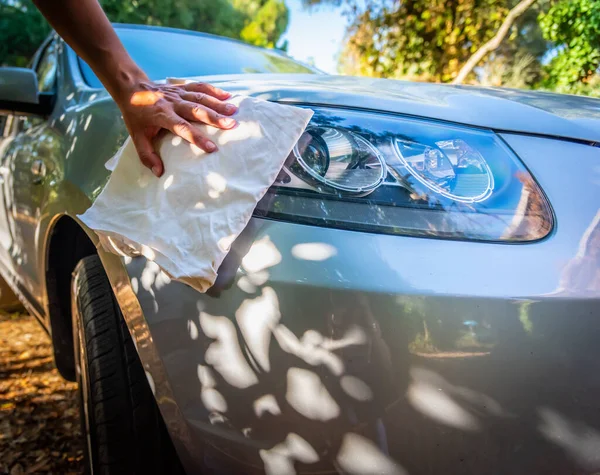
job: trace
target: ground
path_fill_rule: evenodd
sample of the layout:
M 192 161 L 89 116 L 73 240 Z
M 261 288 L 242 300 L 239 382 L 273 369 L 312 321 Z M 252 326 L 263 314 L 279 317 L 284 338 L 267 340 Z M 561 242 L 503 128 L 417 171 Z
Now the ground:
M 82 473 L 83 457 L 77 401 L 76 384 L 65 381 L 58 373 L 53 363 L 50 340 L 34 317 L 22 314 L 0 315 L 0 474 L 18 475 L 24 473 L 52 473 L 57 474 Z

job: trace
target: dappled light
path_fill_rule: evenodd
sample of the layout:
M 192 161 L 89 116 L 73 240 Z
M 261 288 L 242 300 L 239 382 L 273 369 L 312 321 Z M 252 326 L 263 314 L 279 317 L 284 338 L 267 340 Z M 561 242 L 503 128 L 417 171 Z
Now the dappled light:
M 198 377 L 202 386 L 201 395 L 202 402 L 208 410 L 220 413 L 223 413 L 227 411 L 227 404 L 221 393 L 215 389 L 216 382 L 209 368 L 199 365 L 198 366 Z
M 368 404 L 377 398 L 373 387 L 344 363 L 344 352 L 367 347 L 371 340 L 366 330 L 357 324 L 344 325 L 336 335 L 326 335 L 316 329 L 307 329 L 298 337 L 282 320 L 282 311 L 276 290 L 269 285 L 269 268 L 277 265 L 284 257 L 268 237 L 255 240 L 246 254 L 239 256 L 238 287 L 251 286 L 247 291 L 254 296 L 242 299 L 236 306 L 235 315 L 219 316 L 210 311 L 211 303 L 202 299 L 197 301 L 198 319 L 186 320 L 186 334 L 190 343 L 202 356 L 196 365 L 200 399 L 206 411 L 206 420 L 212 425 L 224 428 L 240 418 L 241 402 L 257 420 L 280 419 L 287 433 L 276 436 L 271 445 L 257 452 L 267 473 L 279 473 L 282 468 L 288 473 L 296 473 L 295 462 L 318 464 L 324 449 L 321 435 L 314 438 L 307 434 L 288 430 L 288 419 L 292 413 L 316 424 L 343 420 L 344 412 L 355 404 Z M 397 466 L 374 442 L 367 443 L 359 434 L 351 434 L 338 442 L 327 460 L 338 457 L 337 465 L 350 464 L 353 457 L 349 452 L 355 450 L 363 454 L 385 473 L 399 473 Z M 239 430 L 244 437 L 253 440 L 259 433 L 260 426 L 246 422 Z M 149 275 L 154 275 L 154 266 L 145 265 L 141 271 L 150 283 Z M 280 384 L 274 386 L 269 382 L 270 374 L 277 379 L 281 377 Z M 286 356 L 273 359 L 274 350 Z M 153 294 L 152 300 L 159 298 L 159 294 Z M 235 245 L 231 251 L 235 256 Z M 292 257 L 290 248 L 287 256 Z
M 373 442 L 360 435 L 353 433 L 349 433 L 344 436 L 341 448 L 336 458 L 337 462 L 344 472 L 353 475 L 359 475 L 369 473 L 376 473 L 382 475 L 403 475 L 408 473 L 399 465 L 388 456 L 383 453 Z
M 193 320 L 188 320 L 188 327 L 189 335 L 192 340 L 197 340 L 198 338 L 198 328 L 196 324 Z
M 370 401 L 373 397 L 373 393 L 371 389 L 365 382 L 354 376 L 350 375 L 343 375 L 340 380 L 340 384 L 345 393 L 358 401 Z
M 169 188 L 173 183 L 174 177 L 173 175 L 169 175 L 164 181 L 163 186 L 163 188 L 165 191 L 169 189 Z
M 131 280 L 131 285 L 132 289 L 135 294 L 138 294 L 139 288 L 139 282 L 137 278 L 135 277 L 134 276 Z
M 237 283 L 236 283 L 239 288 L 246 293 L 251 294 L 255 293 L 257 291 L 257 287 L 253 284 L 248 276 L 243 276 L 238 279 Z
M 93 114 L 89 113 L 85 121 L 83 129 L 85 130 L 83 131 L 87 131 L 88 127 L 89 127 L 92 120 L 92 115 Z
M 247 278 L 252 285 L 259 286 L 264 285 L 269 280 L 270 274 L 268 270 L 260 270 L 262 271 L 255 272 L 248 274 L 243 277 Z
M 154 284 L 156 290 L 160 290 L 163 287 L 167 285 L 171 282 L 171 279 L 167 273 L 161 270 L 156 276 Z
M 433 321 L 429 315 L 436 314 L 433 301 L 407 296 L 398 300 L 396 296 L 356 299 L 346 292 L 335 297 L 336 315 L 312 317 L 310 298 L 303 304 L 306 311 L 302 320 L 290 320 L 291 296 L 280 294 L 277 266 L 286 259 L 296 259 L 291 247 L 279 250 L 276 239 L 264 235 L 248 239 L 248 244 L 234 243 L 231 248 L 232 265 L 237 272 L 229 297 L 233 302 L 224 308 L 209 297 L 196 298 L 199 318 L 186 319 L 182 358 L 196 359 L 200 368 L 196 379 L 203 412 L 186 414 L 194 426 L 205 421 L 229 437 L 241 436 L 239 449 L 257 455 L 266 473 L 274 473 L 282 467 L 289 473 L 297 473 L 300 460 L 289 446 L 287 437 L 294 432 L 310 445 L 319 459 L 310 465 L 317 470 L 333 465 L 343 473 L 369 473 L 365 467 L 378 467 L 378 473 L 412 473 L 411 452 L 423 454 L 445 438 L 423 439 L 424 435 L 442 428 L 456 435 L 455 450 L 472 444 L 478 452 L 501 427 L 524 429 L 528 437 L 536 428 L 511 402 L 507 392 L 497 390 L 494 368 L 478 385 L 475 378 L 482 378 L 482 368 L 493 368 L 506 356 L 507 343 L 500 337 L 505 327 L 481 313 L 465 314 L 439 303 L 450 315 L 442 322 Z M 527 310 L 531 338 L 538 338 L 541 330 L 536 303 L 528 301 Z M 377 303 L 380 298 L 390 313 L 391 319 L 403 318 L 401 333 L 391 333 Z M 419 346 L 421 354 L 410 353 L 411 345 L 417 332 L 425 333 L 435 351 L 427 354 L 424 343 Z M 521 305 L 512 304 L 510 317 L 523 333 Z M 400 361 L 406 362 L 406 369 L 396 366 L 397 375 L 381 372 Z M 406 430 L 407 448 L 390 437 L 399 433 Z M 500 436 L 503 450 L 512 450 L 510 444 Z M 481 467 L 482 459 L 473 459 L 471 467 Z M 220 436 L 209 442 L 219 447 Z M 423 358 L 431 353 L 445 358 Z M 504 452 L 492 452 L 490 461 Z M 348 300 L 346 313 L 342 310 L 344 300 Z M 337 258 L 344 258 L 343 250 L 338 250 Z M 301 292 L 303 302 L 310 292 Z M 472 437 L 480 437 L 482 442 L 473 442 Z M 180 308 L 169 303 L 171 311 Z M 486 358 L 468 356 L 485 354 Z
M 249 299 L 244 301 L 236 312 L 236 320 L 243 336 L 244 340 L 254 359 L 264 372 L 269 372 L 270 368 L 269 355 L 269 348 L 272 331 L 279 321 L 280 317 L 279 305 L 276 294 L 273 289 L 269 287 L 265 287 L 262 291 L 262 295 L 254 299 Z
M 268 413 L 276 416 L 281 414 L 281 410 L 274 395 L 270 394 L 266 394 L 254 401 L 253 406 L 256 416 L 260 418 L 263 414 Z
M 153 262 L 156 257 L 156 254 L 153 249 L 145 245 L 141 245 L 141 255 L 142 255 L 147 258 L 150 262 Z
M 71 119 L 66 130 L 66 134 L 70 134 L 76 124 L 76 120 L 75 119 Z
M 221 175 L 215 172 L 209 172 L 206 177 L 206 182 L 210 189 L 208 194 L 212 199 L 216 199 L 220 197 L 224 193 L 227 188 L 227 182 L 225 178 Z
M 204 154 L 205 152 L 201 148 L 194 144 L 191 143 L 187 145 L 189 146 L 189 147 L 192 152 L 196 157 Z
M 248 138 L 262 138 L 263 134 L 260 123 L 257 121 L 251 121 L 247 120 L 243 122 Z M 225 145 L 229 143 L 233 140 L 240 140 L 235 138 L 233 134 L 223 133 L 225 134 L 220 134 L 216 141 L 219 146 Z
M 470 431 L 477 431 L 481 429 L 481 424 L 477 417 L 466 409 L 460 404 L 466 402 L 479 413 L 487 413 L 496 417 L 514 417 L 504 411 L 498 403 L 490 397 L 467 388 L 453 385 L 438 374 L 430 370 L 419 367 L 413 367 L 410 371 L 412 381 L 407 392 L 407 397 L 415 409 L 443 424 L 460 429 Z
M 600 432 L 588 426 L 585 422 L 573 421 L 556 411 L 547 407 L 543 407 L 538 410 L 540 419 L 539 430 L 547 439 L 562 449 L 571 457 L 583 466 L 590 470 L 595 470 L 600 469 Z
M 313 243 L 295 244 L 291 251 L 293 256 L 298 259 L 312 261 L 324 261 L 336 255 L 337 251 L 335 247 L 326 243 L 318 243 Z
M 600 282 L 599 140 L 596 127 L 600 112 L 596 99 L 497 88 L 463 87 L 459 83 L 599 95 L 598 1 L 590 0 L 444 1 L 432 9 L 426 0 L 355 2 L 332 0 L 263 1 L 225 0 L 169 1 L 169 16 L 143 1 L 111 2 L 110 21 L 141 21 L 146 27 L 117 26 L 118 37 L 146 76 L 123 74 L 139 84 L 103 87 L 98 78 L 120 78 L 97 69 L 93 56 L 53 35 L 32 61 L 39 90 L 39 104 L 28 103 L 28 113 L 6 111 L 0 120 L 0 260 L 6 278 L 45 326 L 55 348 L 39 343 L 27 324 L 21 333 L 0 332 L 5 344 L 0 374 L 0 474 L 67 473 L 83 456 L 71 437 L 75 432 L 73 386 L 59 381 L 51 357 L 65 375 L 86 373 L 77 357 L 96 332 L 111 337 L 88 313 L 111 317 L 120 345 L 102 348 L 105 353 L 82 359 L 100 368 L 125 347 L 126 358 L 107 379 L 136 379 L 118 391 L 82 392 L 101 410 L 133 411 L 135 432 L 141 420 L 165 426 L 186 473 L 266 475 L 555 474 L 600 473 L 600 428 L 598 359 Z M 339 34 L 339 75 L 289 76 L 286 72 L 315 72 L 280 53 L 297 33 L 284 31 L 295 16 L 312 14 L 310 35 Z M 90 256 L 99 277 L 80 286 L 78 260 Z M 41 16 L 18 0 L 0 0 L 26 20 Z M 152 23 L 228 35 L 229 39 L 152 27 Z M 37 64 L 55 45 L 66 50 L 52 65 Z M 325 3 L 332 22 L 324 25 L 310 7 Z M 59 456 L 30 444 L 28 438 L 56 444 Z M 143 460 L 166 447 L 161 442 L 136 452 Z M 101 288 L 98 310 L 83 294 Z M 23 28 L 16 37 L 37 36 L 46 29 Z M 318 65 L 331 48 L 316 40 L 323 50 L 313 59 Z M 85 319 L 73 328 L 73 316 L 85 308 Z M 162 415 L 146 413 L 146 401 Z M 90 376 L 92 386 L 105 378 Z
M 148 383 L 153 394 L 154 395 L 156 395 L 156 389 L 155 385 L 154 380 L 150 372 L 146 371 L 145 370 L 145 375 L 147 379 Z
M 311 371 L 298 368 L 290 368 L 287 373 L 287 387 L 286 400 L 296 411 L 309 419 L 314 420 L 326 421 L 338 417 L 340 412 L 340 408 L 321 381 L 318 375 Z
M 335 375 L 340 376 L 344 370 L 344 365 L 342 360 L 338 356 L 327 350 L 320 345 L 323 339 L 319 333 L 313 330 L 306 331 L 300 340 L 285 325 L 278 325 L 273 332 L 276 339 L 282 350 L 288 353 L 296 356 L 312 366 L 325 365 Z
M 219 240 L 217 244 L 219 248 L 220 249 L 224 252 L 228 252 L 230 249 L 232 244 L 237 236 L 233 234 L 232 235 L 226 236 L 220 239 Z
M 237 388 L 246 388 L 258 382 L 258 380 L 244 357 L 239 344 L 234 325 L 229 319 L 223 316 L 212 316 L 205 312 L 200 312 L 200 325 L 204 333 L 215 341 L 211 343 L 206 351 L 205 356 L 206 362 L 212 366 L 225 380 L 229 384 Z
M 255 242 L 242 260 L 242 266 L 245 271 L 249 273 L 257 273 L 267 268 L 272 267 L 280 263 L 282 258 L 281 254 L 268 236 L 265 237 Z
M 138 91 L 131 96 L 130 103 L 135 106 L 149 106 L 153 105 L 165 96 L 162 93 L 157 91 Z
M 153 294 L 154 291 L 152 287 L 155 283 L 156 277 L 160 271 L 159 265 L 152 261 L 148 261 L 147 265 L 145 267 L 141 277 L 141 283 L 143 288 L 150 293 Z
M 480 429 L 480 425 L 476 417 L 465 410 L 440 388 L 434 386 L 426 382 L 416 381 L 408 388 L 407 397 L 415 409 L 421 412 L 425 415 L 445 425 L 468 431 L 476 431 Z
M 315 463 L 319 460 L 319 456 L 307 441 L 295 433 L 290 433 L 283 442 L 268 450 L 262 450 L 259 452 L 265 467 L 265 471 L 267 475 L 277 475 L 291 473 L 296 473 L 294 467 L 294 462 L 297 461 L 307 464 Z

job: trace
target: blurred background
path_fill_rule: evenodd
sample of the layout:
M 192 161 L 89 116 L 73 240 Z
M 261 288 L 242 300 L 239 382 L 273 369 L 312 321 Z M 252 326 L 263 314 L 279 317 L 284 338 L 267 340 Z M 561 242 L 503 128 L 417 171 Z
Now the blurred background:
M 233 38 L 259 46 L 284 50 L 294 58 L 311 64 L 330 74 L 343 74 L 422 81 L 532 89 L 600 97 L 600 0 L 254 0 L 100 0 L 110 19 L 115 22 L 159 25 L 206 32 Z M 29 0 L 0 0 L 0 64 L 25 66 L 49 30 L 43 19 Z

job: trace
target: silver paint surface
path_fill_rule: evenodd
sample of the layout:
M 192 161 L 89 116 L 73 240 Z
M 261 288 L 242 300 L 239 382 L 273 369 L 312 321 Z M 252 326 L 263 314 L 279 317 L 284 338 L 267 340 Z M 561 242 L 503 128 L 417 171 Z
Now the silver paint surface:
M 232 248 L 214 288 L 204 295 L 169 279 L 143 258 L 125 259 L 99 251 L 178 452 L 190 474 L 212 469 L 217 473 L 287 473 L 292 469 L 304 473 L 425 473 L 591 473 L 600 470 L 600 414 L 598 410 L 600 330 L 600 148 L 557 138 L 600 141 L 600 100 L 534 93 L 328 77 L 210 78 L 226 88 L 274 100 L 372 109 L 494 128 L 523 161 L 546 194 L 556 215 L 554 232 L 542 242 L 514 245 L 435 240 L 336 230 L 254 218 Z M 20 118 L 19 132 L 0 139 L 2 182 L 0 217 L 0 262 L 3 274 L 39 318 L 46 322 L 48 307 L 45 276 L 47 242 L 55 223 L 65 215 L 73 217 L 87 208 L 109 177 L 103 165 L 127 136 L 117 109 L 105 92 L 86 88 L 73 64 L 73 53 L 65 48 L 60 57 L 60 88 L 51 118 Z M 32 162 L 42 159 L 48 169 L 42 184 L 33 184 L 30 173 Z
M 202 295 L 176 282 L 165 283 L 143 259 L 134 259 L 127 267 L 178 407 L 197 444 L 206 444 L 216 467 L 247 472 L 260 465 L 259 452 L 282 442 L 291 433 L 301 435 L 323 459 L 306 467 L 306 473 L 329 469 L 344 435 L 354 432 L 369 436 L 381 451 L 411 473 L 566 473 L 570 470 L 594 470 L 600 467 L 600 420 L 596 403 L 600 380 L 596 369 L 600 294 L 600 206 L 598 191 L 600 180 L 600 149 L 546 139 L 503 134 L 505 139 L 529 166 L 554 205 L 558 224 L 553 235 L 541 243 L 525 245 L 481 244 L 377 235 L 255 220 L 231 252 L 243 257 L 251 243 L 270 241 L 282 259 L 267 270 L 266 281 L 249 287 L 239 282 L 258 277 L 233 258 L 229 261 L 231 279 L 218 282 L 213 295 Z M 236 347 L 254 364 L 252 385 L 229 380 L 213 369 L 214 387 L 226 403 L 225 411 L 209 411 L 200 396 L 204 390 L 197 367 L 215 368 L 210 347 L 224 340 L 202 326 L 202 313 L 220 317 L 223 331 L 234 330 L 238 344 L 218 355 L 233 359 Z M 291 368 L 302 368 L 317 374 L 340 409 L 332 419 L 303 417 L 290 405 L 286 391 Z M 339 341 L 359 328 L 365 339 L 330 352 L 344 365 L 342 374 L 325 358 L 312 360 L 301 354 L 290 354 L 276 335 L 281 330 L 267 322 L 272 314 L 261 298 L 279 308 L 277 324 L 286 327 L 312 353 L 323 347 L 309 341 Z M 240 324 L 240 308 L 252 301 L 259 302 L 252 314 L 257 326 L 268 325 L 268 372 L 258 361 Z M 321 243 L 335 249 L 335 254 L 321 262 L 295 258 L 294 249 L 306 243 Z M 348 395 L 342 384 L 348 375 L 365 383 L 372 398 L 364 402 Z M 270 394 L 279 408 L 256 415 L 255 403 Z M 577 158 L 577 165 L 567 173 L 559 173 L 566 160 Z M 207 455 L 196 461 L 202 468 Z

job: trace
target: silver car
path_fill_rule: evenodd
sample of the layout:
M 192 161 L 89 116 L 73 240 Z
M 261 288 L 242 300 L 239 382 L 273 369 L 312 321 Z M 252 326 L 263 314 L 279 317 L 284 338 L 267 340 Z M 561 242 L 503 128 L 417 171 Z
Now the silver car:
M 167 277 L 154 262 L 107 253 L 77 216 L 88 208 L 109 178 L 104 164 L 127 138 L 119 111 L 88 66 L 58 38 L 51 36 L 41 47 L 30 69 L 0 68 L 0 254 L 1 274 L 52 337 L 56 366 L 65 378 L 79 381 L 88 471 L 101 473 L 388 474 L 488 473 L 501 474 L 575 474 L 600 471 L 600 100 L 535 92 L 326 76 L 279 53 L 212 36 L 162 28 L 121 26 L 116 30 L 131 55 L 152 78 L 194 77 L 234 92 L 313 109 L 315 116 L 218 272 L 218 281 L 205 295 Z

